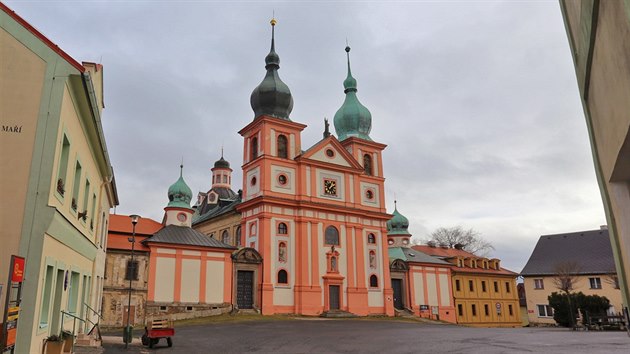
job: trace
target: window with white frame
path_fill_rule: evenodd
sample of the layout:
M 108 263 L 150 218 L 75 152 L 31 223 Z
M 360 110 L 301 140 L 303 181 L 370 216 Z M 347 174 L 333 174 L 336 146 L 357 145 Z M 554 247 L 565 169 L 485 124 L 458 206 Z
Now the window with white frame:
M 544 289 L 544 284 L 543 279 L 534 279 L 534 289 Z
M 597 277 L 591 277 L 593 278 L 589 278 L 590 286 L 591 289 L 602 289 L 601 278 Z
M 547 305 L 537 305 L 538 311 L 538 317 L 553 317 L 553 310 L 551 306 Z

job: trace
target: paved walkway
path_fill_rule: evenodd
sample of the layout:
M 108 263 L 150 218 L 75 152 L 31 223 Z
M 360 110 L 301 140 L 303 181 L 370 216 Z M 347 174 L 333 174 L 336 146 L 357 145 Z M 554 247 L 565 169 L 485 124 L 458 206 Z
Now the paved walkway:
M 104 337 L 104 353 L 243 353 L 247 352 L 270 353 L 485 353 L 626 353 L 630 353 L 630 337 L 624 332 L 578 332 L 557 328 L 477 328 L 388 320 L 301 320 L 264 320 L 230 323 L 215 323 L 178 327 L 173 342 L 173 348 L 168 348 L 164 339 L 153 349 L 142 346 L 138 339 L 125 351 L 121 337 Z

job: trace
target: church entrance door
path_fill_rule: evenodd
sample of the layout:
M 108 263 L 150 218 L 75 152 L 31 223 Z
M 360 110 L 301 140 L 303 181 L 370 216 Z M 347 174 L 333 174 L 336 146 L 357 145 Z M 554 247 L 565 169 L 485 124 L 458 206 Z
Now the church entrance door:
M 403 290 L 402 279 L 392 279 L 392 284 L 394 299 L 394 307 L 397 309 L 402 310 L 403 308 Z
M 340 286 L 338 285 L 330 285 L 329 288 L 329 298 L 330 310 L 339 310 L 340 308 Z
M 237 304 L 238 308 L 243 309 L 253 309 L 253 285 L 254 271 L 245 271 L 239 270 L 237 273 Z

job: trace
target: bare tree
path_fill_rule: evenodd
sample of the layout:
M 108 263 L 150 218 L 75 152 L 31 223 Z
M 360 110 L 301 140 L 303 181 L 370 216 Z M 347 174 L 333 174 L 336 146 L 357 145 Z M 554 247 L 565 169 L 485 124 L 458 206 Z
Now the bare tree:
M 440 245 L 446 245 L 450 248 L 462 248 L 462 249 L 479 256 L 487 256 L 490 251 L 495 249 L 492 244 L 482 238 L 480 233 L 471 228 L 472 229 L 465 229 L 459 225 L 454 227 L 441 227 L 432 232 L 429 240 Z
M 619 289 L 620 288 L 618 275 L 615 273 L 609 273 L 611 274 L 606 274 L 604 278 L 604 281 L 615 288 L 615 289 Z
M 554 271 L 554 276 L 552 280 L 554 286 L 566 294 L 567 296 L 569 308 L 569 316 L 571 321 L 572 327 L 575 327 L 575 320 L 571 297 L 571 291 L 573 290 L 573 286 L 578 280 L 581 267 L 579 263 L 575 261 L 564 261 L 555 264 L 553 269 Z

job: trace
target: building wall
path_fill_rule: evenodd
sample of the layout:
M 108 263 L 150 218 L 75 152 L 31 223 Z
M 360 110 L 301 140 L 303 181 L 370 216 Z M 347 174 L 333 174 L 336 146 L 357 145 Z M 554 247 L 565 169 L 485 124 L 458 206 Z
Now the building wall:
M 172 319 L 179 319 L 213 315 L 231 311 L 232 271 L 231 249 L 210 251 L 192 246 L 178 247 L 167 245 L 150 245 L 151 250 L 148 280 L 148 293 L 146 306 L 147 318 L 154 317 L 167 316 Z
M 262 314 L 281 313 L 293 313 L 316 315 L 330 310 L 330 290 L 339 285 L 339 309 L 360 315 L 377 314 L 393 315 L 392 293 L 386 248 L 386 222 L 390 216 L 385 213 L 384 182 L 380 154 L 385 145 L 350 138 L 342 144 L 334 138 L 322 140 L 301 155 L 301 131 L 305 125 L 262 116 L 256 119 L 240 132 L 244 136 L 243 201 L 238 207 L 243 216 L 244 246 L 255 248 L 263 258 L 261 282 L 262 302 Z M 372 153 L 374 174 L 366 177 L 354 154 Z M 289 143 L 287 158 L 278 157 L 276 139 L 281 134 L 285 135 Z M 325 230 L 332 226 L 339 231 L 339 244 L 333 245 L 325 243 Z M 336 193 L 328 196 L 325 191 L 325 180 L 335 180 Z M 289 228 L 288 234 L 278 234 L 279 222 L 285 222 Z M 373 245 L 367 245 L 368 233 L 374 233 L 379 242 Z M 252 139 L 258 139 L 257 157 L 252 158 Z M 288 283 L 277 282 L 281 271 L 287 271 Z M 288 259 L 281 261 L 280 243 L 285 245 Z M 368 287 L 370 275 L 377 275 L 377 287 Z M 375 253 L 375 261 L 372 267 L 369 262 L 370 250 Z M 372 193 L 372 198 L 365 197 L 368 187 Z
M 592 1 L 561 0 L 560 3 L 571 48 L 594 159 L 595 168 L 603 200 L 624 303 L 626 308 L 630 302 L 630 217 L 630 172 L 630 126 L 630 63 L 630 1 Z
M 524 282 L 527 299 L 527 311 L 530 323 L 535 324 L 556 324 L 552 316 L 546 317 L 539 316 L 537 305 L 549 305 L 548 297 L 553 292 L 562 292 L 554 287 L 553 277 L 548 276 L 544 277 L 533 276 L 524 278 Z M 622 298 L 620 289 L 615 287 L 614 282 L 606 275 L 593 275 L 581 277 L 573 284 L 573 292 L 582 292 L 586 295 L 595 295 L 604 296 L 609 299 L 612 306 L 612 311 L 619 312 L 622 308 Z M 591 289 L 589 278 L 592 277 L 600 278 L 602 289 Z M 543 289 L 535 289 L 535 279 L 543 279 Z
M 193 225 L 193 229 L 194 229 L 208 236 L 212 235 L 216 239 L 221 241 L 223 232 L 228 230 L 229 240 L 228 244 L 235 246 L 237 246 L 237 238 L 236 240 L 237 231 L 241 223 L 241 214 L 234 211 L 201 223 Z
M 408 273 L 409 277 L 408 281 L 410 292 L 409 296 L 411 300 L 409 306 L 416 315 L 424 318 L 437 319 L 453 323 L 456 323 L 456 317 L 451 284 L 451 273 L 449 267 L 414 265 L 410 265 Z M 430 306 L 427 310 L 420 310 L 422 305 Z M 433 312 L 434 307 L 437 307 L 438 312 L 437 317 Z
M 25 278 L 18 331 L 16 352 L 40 352 L 44 338 L 59 329 L 61 310 L 69 311 L 83 318 L 89 317 L 82 303 L 95 305 L 100 303 L 97 287 L 103 271 L 104 252 L 97 241 L 102 235 L 99 223 L 107 222 L 94 217 L 118 202 L 111 181 L 111 170 L 106 152 L 100 149 L 102 128 L 98 120 L 103 102 L 85 90 L 84 81 L 91 90 L 90 76 L 96 77 L 103 74 L 95 66 L 89 69 L 71 58 L 4 5 L 0 3 L 0 42 L 3 59 L 0 64 L 1 85 L 0 110 L 1 124 L 0 145 L 3 152 L 0 162 L 0 169 L 4 171 L 0 190 L 12 203 L 11 208 L 2 208 L 0 214 L 3 230 L 9 230 L 1 238 L 3 246 L 0 252 L 0 278 L 7 279 L 8 255 L 17 254 L 26 258 Z M 70 210 L 70 196 L 61 197 L 56 195 L 60 152 L 63 142 L 60 138 L 64 132 L 71 143 L 68 153 L 68 166 L 72 165 L 79 154 L 82 165 L 82 173 L 79 180 L 77 213 Z M 88 210 L 85 221 L 77 219 L 78 210 Z M 86 194 L 85 179 L 91 180 Z M 67 177 L 74 179 L 73 169 Z M 64 284 L 68 284 L 68 289 L 63 289 Z
M 129 303 L 129 280 L 125 280 L 126 274 L 127 264 L 131 259 L 130 252 L 119 250 L 108 250 L 105 266 L 105 274 L 103 288 L 103 326 L 121 326 L 126 325 L 126 308 Z M 132 324 L 140 324 L 144 323 L 145 317 L 144 305 L 146 301 L 148 289 L 148 277 L 149 255 L 147 252 L 134 252 L 134 261 L 138 261 L 138 279 L 131 282 L 132 294 L 131 306 L 134 308 L 133 312 L 134 316 L 130 319 Z
M 454 271 L 452 279 L 452 285 L 457 317 L 457 323 L 474 326 L 495 327 L 520 327 L 521 323 L 519 302 L 515 278 L 487 274 L 459 273 Z M 494 286 L 495 282 L 497 283 L 497 292 Z M 483 286 L 484 282 L 486 287 L 484 292 Z M 470 286 L 472 281 L 472 291 Z

